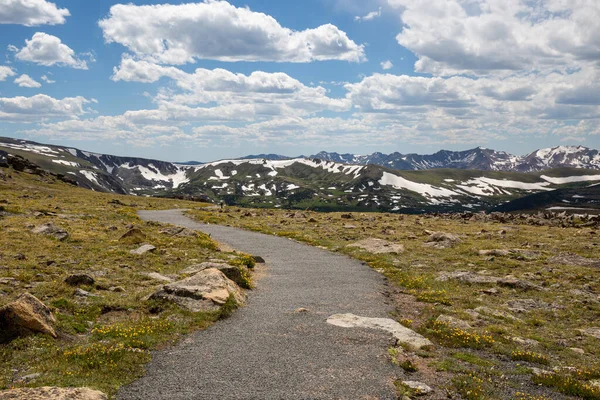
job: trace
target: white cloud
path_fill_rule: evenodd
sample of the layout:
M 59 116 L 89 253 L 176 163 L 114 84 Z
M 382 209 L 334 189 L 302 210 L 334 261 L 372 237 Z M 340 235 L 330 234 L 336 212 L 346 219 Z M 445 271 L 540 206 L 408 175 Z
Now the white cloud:
M 413 52 L 418 58 L 414 68 L 419 72 L 426 72 L 438 75 L 473 74 L 478 75 L 498 71 L 546 70 L 558 68 L 578 67 L 589 62 L 600 63 L 600 23 L 600 2 L 589 0 L 576 0 L 572 1 L 556 0 L 539 1 L 519 0 L 498 1 L 494 0 L 436 0 L 425 2 L 417 0 L 387 0 L 390 5 L 398 8 L 404 27 L 397 37 L 398 43 Z
M 393 68 L 393 63 L 389 60 L 387 60 L 380 63 L 380 64 L 383 70 L 388 70 L 392 68 Z
M 8 121 L 38 121 L 44 118 L 73 118 L 84 114 L 88 111 L 83 107 L 92 101 L 80 96 L 57 99 L 44 94 L 40 94 L 30 97 L 23 97 L 23 96 L 8 98 L 4 98 L 0 97 L 0 119 Z
M 296 31 L 283 27 L 271 16 L 244 8 L 238 8 L 225 1 L 207 0 L 205 2 L 176 5 L 167 4 L 138 6 L 131 4 L 119 4 L 112 6 L 108 18 L 99 21 L 106 41 L 119 43 L 126 47 L 138 57 L 158 63 L 167 64 L 183 64 L 193 62 L 197 59 L 211 59 L 223 61 L 263 61 L 286 62 L 308 62 L 322 60 L 340 60 L 357 62 L 365 60 L 364 47 L 349 39 L 346 33 L 331 24 L 322 25 L 316 28 Z
M 325 110 L 336 111 L 348 111 L 351 104 L 345 99 L 328 98 L 327 90 L 322 87 L 310 87 L 284 73 L 270 73 L 259 71 L 252 72 L 250 75 L 238 74 L 222 69 L 209 70 L 200 68 L 191 73 L 187 73 L 177 68 L 160 66 L 146 61 L 138 61 L 128 57 L 124 57 L 119 68 L 114 68 L 113 80 L 136 81 L 149 83 L 155 82 L 164 77 L 174 80 L 181 92 L 163 91 L 154 99 L 161 104 L 168 103 L 185 106 L 215 103 L 219 105 L 248 105 L 252 107 L 256 115 L 270 116 L 281 115 L 306 115 Z
M 69 47 L 61 42 L 58 37 L 37 31 L 33 36 L 31 40 L 26 40 L 26 46 L 19 50 L 16 54 L 17 60 L 33 62 L 40 65 L 49 66 L 57 65 L 70 67 L 78 69 L 88 69 L 86 61 L 77 58 L 74 51 Z
M 33 79 L 28 75 L 27 74 L 23 74 L 14 80 L 14 83 L 18 85 L 19 87 L 32 88 L 40 88 L 42 85 L 38 82 Z
M 65 24 L 65 17 L 70 16 L 69 10 L 65 8 L 60 9 L 53 3 L 43 0 L 0 0 L 0 24 L 18 24 L 28 26 L 35 26 L 47 24 L 52 25 L 61 24 Z
M 0 66 L 0 81 L 4 81 L 5 80 L 9 77 L 15 76 L 16 74 L 14 70 L 10 67 L 4 66 Z
M 364 21 L 370 21 L 376 18 L 381 17 L 382 13 L 382 9 L 380 6 L 379 9 L 375 11 L 370 12 L 363 16 L 355 16 L 353 20 L 361 22 Z
M 50 84 L 52 84 L 56 82 L 57 81 L 52 80 L 46 75 L 42 75 L 41 77 L 41 81 L 42 80 L 47 83 Z

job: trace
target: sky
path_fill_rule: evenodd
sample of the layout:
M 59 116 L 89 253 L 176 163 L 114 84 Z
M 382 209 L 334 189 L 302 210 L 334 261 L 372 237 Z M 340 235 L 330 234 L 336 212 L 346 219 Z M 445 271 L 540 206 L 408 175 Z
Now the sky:
M 315 154 L 321 150 L 360 154 L 376 152 L 433 153 L 441 149 L 464 150 L 480 146 L 522 155 L 543 147 L 574 144 L 600 149 L 600 1 L 594 0 L 208 0 L 196 2 L 160 1 L 0 0 L 0 100 L 0 135 L 71 146 L 96 152 L 180 161 L 207 161 L 268 152 L 291 156 Z

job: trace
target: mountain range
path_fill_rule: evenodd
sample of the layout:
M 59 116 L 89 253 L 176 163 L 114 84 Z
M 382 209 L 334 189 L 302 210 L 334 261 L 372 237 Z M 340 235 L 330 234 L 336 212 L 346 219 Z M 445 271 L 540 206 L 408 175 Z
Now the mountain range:
M 48 145 L 23 140 L 0 138 L 0 163 L 22 171 L 25 160 L 68 181 L 88 189 L 134 195 L 175 197 L 260 207 L 289 207 L 328 210 L 359 210 L 400 212 L 475 211 L 490 210 L 530 195 L 562 189 L 590 188 L 591 192 L 600 191 L 600 157 L 598 151 L 582 147 L 560 147 L 539 150 L 523 157 L 481 148 L 459 152 L 441 151 L 432 155 L 373 154 L 366 156 L 322 152 L 311 157 L 290 158 L 276 155 L 262 155 L 203 163 L 176 163 L 132 157 L 115 156 L 90 152 L 64 146 Z M 567 190 L 567 196 L 548 206 L 567 208 L 582 200 Z M 591 209 L 600 206 L 595 197 L 585 205 Z

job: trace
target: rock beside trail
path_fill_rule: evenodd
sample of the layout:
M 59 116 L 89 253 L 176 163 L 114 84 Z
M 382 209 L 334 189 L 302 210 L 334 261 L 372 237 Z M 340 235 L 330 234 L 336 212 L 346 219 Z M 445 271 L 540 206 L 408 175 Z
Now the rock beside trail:
M 425 246 L 441 249 L 450 248 L 461 242 L 460 236 L 454 234 L 442 232 L 432 232 L 426 241 Z
M 156 249 L 156 247 L 152 245 L 146 244 L 144 245 L 143 245 L 137 249 L 133 250 L 130 251 L 131 254 L 138 255 L 143 255 L 149 252 L 154 252 Z
M 187 274 L 196 274 L 207 269 L 213 268 L 218 270 L 225 274 L 225 276 L 233 281 L 237 284 L 243 287 L 247 284 L 244 275 L 248 274 L 248 270 L 244 267 L 231 265 L 225 263 L 205 262 L 199 264 L 193 265 L 183 270 L 182 273 Z
M 85 274 L 72 274 L 65 279 L 65 283 L 66 283 L 71 286 L 88 285 L 93 285 L 95 282 L 94 278 L 89 275 Z
M 441 272 L 435 280 L 443 282 L 450 280 L 456 280 L 462 282 L 474 284 L 496 284 L 502 278 L 488 275 L 479 274 L 467 271 L 457 271 L 453 272 Z
M 226 303 L 230 296 L 234 298 L 238 304 L 243 304 L 246 297 L 242 290 L 233 281 L 226 277 L 224 273 L 215 268 L 208 268 L 186 279 L 166 285 L 161 289 L 150 296 L 151 299 L 160 299 L 170 301 L 175 303 L 181 307 L 193 312 L 208 311 L 217 311 Z
M 28 293 L 24 293 L 13 302 L 6 305 L 0 308 L 0 343 L 5 343 L 15 338 L 36 333 L 48 334 L 56 339 L 57 335 L 53 327 L 56 321 L 50 309 L 34 296 Z
M 508 301 L 507 306 L 510 311 L 519 313 L 523 313 L 528 312 L 534 310 L 542 310 L 549 311 L 561 309 L 565 309 L 563 306 L 552 303 L 548 303 L 540 300 L 534 299 L 517 299 L 515 300 Z
M 346 247 L 356 247 L 374 254 L 383 254 L 392 253 L 399 254 L 404 252 L 404 246 L 401 244 L 390 242 L 382 239 L 372 238 L 368 238 L 349 245 Z
M 170 227 L 160 231 L 159 233 L 170 236 L 183 237 L 194 237 L 198 236 L 198 233 L 192 230 L 186 228 L 180 227 Z
M 100 391 L 94 390 L 87 388 L 69 388 L 47 387 L 41 387 L 39 388 L 25 388 L 13 389 L 0 392 L 0 400 L 75 400 L 108 400 L 108 396 Z
M 38 226 L 32 229 L 32 233 L 36 234 L 40 234 L 52 237 L 60 241 L 64 241 L 69 237 L 69 233 L 63 229 L 51 223 L 47 223 Z
M 548 262 L 552 264 L 565 265 L 574 266 L 589 267 L 593 267 L 600 268 L 600 259 L 593 259 L 587 258 L 571 253 L 562 253 L 558 255 L 550 258 Z
M 427 385 L 421 382 L 415 381 L 402 381 L 402 384 L 413 391 L 413 395 L 418 396 L 423 396 L 433 392 L 433 389 Z
M 386 331 L 392 334 L 399 344 L 413 350 L 418 350 L 424 347 L 431 346 L 434 344 L 423 336 L 393 320 L 388 318 L 373 318 L 363 317 L 352 314 L 337 314 L 329 317 L 326 321 L 332 325 L 347 328 L 366 328 Z

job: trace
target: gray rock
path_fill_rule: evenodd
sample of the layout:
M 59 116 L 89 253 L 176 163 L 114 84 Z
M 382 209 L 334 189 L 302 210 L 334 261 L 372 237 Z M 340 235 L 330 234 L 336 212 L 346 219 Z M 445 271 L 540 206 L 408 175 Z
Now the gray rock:
M 480 250 L 479 249 L 478 254 L 482 256 L 507 256 L 511 253 L 510 252 L 509 250 L 499 249 L 493 249 L 489 250 Z
M 593 328 L 578 329 L 578 333 L 579 332 L 584 335 L 590 336 L 595 338 L 600 339 L 600 328 L 598 327 L 591 327 Z
M 36 234 L 40 234 L 44 235 L 49 236 L 57 240 L 62 241 L 66 240 L 69 236 L 69 233 L 61 228 L 51 223 L 45 223 L 47 224 L 40 225 L 32 229 L 32 233 Z
M 515 276 L 509 275 L 497 281 L 498 285 L 507 287 L 525 290 L 544 290 L 542 287 L 529 281 L 516 278 Z
M 456 328 L 463 330 L 467 330 L 472 328 L 470 324 L 465 321 L 462 320 L 451 316 L 445 315 L 440 315 L 436 320 L 436 321 L 447 324 L 447 325 L 451 327 Z
M 454 234 L 442 232 L 432 232 L 428 238 L 425 244 L 426 246 L 441 249 L 448 248 L 452 247 L 461 242 L 460 236 Z
M 548 303 L 540 300 L 534 299 L 519 299 L 515 300 L 507 301 L 507 306 L 510 311 L 515 312 L 523 313 L 539 309 L 549 311 L 560 309 L 564 309 L 564 307 L 553 303 Z
M 366 328 L 382 330 L 386 331 L 392 334 L 400 344 L 412 350 L 417 350 L 424 347 L 433 346 L 433 343 L 426 338 L 410 329 L 405 327 L 396 321 L 388 318 L 373 318 L 363 317 L 352 314 L 337 314 L 330 316 L 327 320 L 328 323 L 336 326 L 347 328 Z
M 237 284 L 243 287 L 247 286 L 247 282 L 244 276 L 248 274 L 248 270 L 246 267 L 230 265 L 225 263 L 204 262 L 199 264 L 193 265 L 183 270 L 182 273 L 187 274 L 195 274 L 204 270 L 211 268 L 217 269 L 226 275 L 226 276 Z
M 407 387 L 413 391 L 413 395 L 417 396 L 421 396 L 426 395 L 434 391 L 433 390 L 433 389 L 427 385 L 421 382 L 415 381 L 402 381 L 402 384 Z
M 518 337 L 509 337 L 510 340 L 516 343 L 526 347 L 535 347 L 539 345 L 539 342 L 535 340 L 531 339 L 525 339 Z
M 488 307 L 482 306 L 474 309 L 474 311 L 480 315 L 489 316 L 491 316 L 497 318 L 515 321 L 521 321 L 520 319 L 515 317 L 511 314 L 507 312 L 500 310 L 490 308 Z
M 144 244 L 146 245 L 143 245 L 137 249 L 133 250 L 130 251 L 131 254 L 138 255 L 143 255 L 149 252 L 153 252 L 157 249 L 156 248 L 155 246 L 148 244 Z
M 65 279 L 65 283 L 66 283 L 71 286 L 88 285 L 93 285 L 95 282 L 94 278 L 89 275 L 85 274 L 72 274 Z
M 119 241 L 134 244 L 139 244 L 144 242 L 147 238 L 147 236 L 140 230 L 142 229 L 132 227 L 131 229 L 130 229 L 119 238 Z
M 153 279 L 156 280 L 169 283 L 173 282 L 173 279 L 169 277 L 165 276 L 155 272 L 150 272 L 152 273 L 145 273 L 142 275 L 148 276 L 148 277 Z
M 600 268 L 600 259 L 592 259 L 583 257 L 576 254 L 570 253 L 562 253 L 549 259 L 548 262 L 552 264 L 588 267 L 593 267 Z
M 99 296 L 91 293 L 82 289 L 78 288 L 77 288 L 74 293 L 75 296 L 82 297 L 101 297 Z
M 346 247 L 356 247 L 374 254 L 387 254 L 389 253 L 400 254 L 404 252 L 404 246 L 401 244 L 390 242 L 382 239 L 372 238 L 368 238 L 349 245 Z
M 499 282 L 502 278 L 488 275 L 478 274 L 472 272 L 466 271 L 457 271 L 453 272 L 441 272 L 435 280 L 443 282 L 450 280 L 455 280 L 468 283 L 475 284 L 495 284 Z
M 166 285 L 161 289 L 150 296 L 151 299 L 160 299 L 170 301 L 175 303 L 181 307 L 193 312 L 206 311 L 218 311 L 227 301 L 231 295 L 238 304 L 244 304 L 246 297 L 242 290 L 231 280 L 225 276 L 222 272 L 214 268 L 208 268 L 186 279 Z
M 34 373 L 32 374 L 26 375 L 22 377 L 21 377 L 20 381 L 24 382 L 28 382 L 36 379 L 42 376 L 42 374 L 40 373 Z

